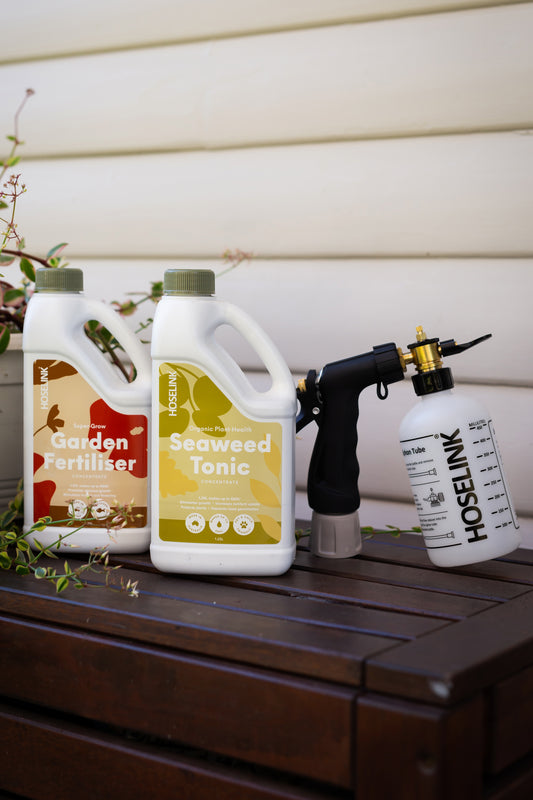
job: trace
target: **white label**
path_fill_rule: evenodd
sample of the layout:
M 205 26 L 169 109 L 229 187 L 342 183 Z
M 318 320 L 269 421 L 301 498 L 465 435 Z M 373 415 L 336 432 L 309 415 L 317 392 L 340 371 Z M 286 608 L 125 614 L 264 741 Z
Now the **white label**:
M 463 426 L 402 440 L 401 445 L 426 546 L 429 549 L 457 548 L 466 545 L 475 546 L 510 528 L 519 528 L 503 473 L 500 454 L 494 434 L 491 420 L 476 419 Z

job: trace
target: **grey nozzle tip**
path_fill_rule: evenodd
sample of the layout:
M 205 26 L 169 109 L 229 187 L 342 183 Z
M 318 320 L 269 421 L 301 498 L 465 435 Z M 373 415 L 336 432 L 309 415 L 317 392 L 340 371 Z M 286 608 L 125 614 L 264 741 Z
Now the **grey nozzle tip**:
M 357 511 L 344 515 L 326 515 L 313 511 L 311 527 L 310 548 L 314 555 L 327 558 L 347 558 L 357 555 L 362 547 L 359 517 Z

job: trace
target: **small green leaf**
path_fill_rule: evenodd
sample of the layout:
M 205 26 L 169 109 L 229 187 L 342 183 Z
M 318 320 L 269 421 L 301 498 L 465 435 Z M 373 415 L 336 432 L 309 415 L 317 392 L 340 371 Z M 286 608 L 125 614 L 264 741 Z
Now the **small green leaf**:
M 8 208 L 8 204 L 3 201 L 0 200 L 0 209 L 4 209 Z
M 2 529 L 6 529 L 16 517 L 17 515 L 16 511 L 10 508 L 3 513 L 0 517 L 0 525 Z M 12 506 L 12 504 L 9 505 Z
M 37 579 L 41 579 L 46 578 L 47 572 L 47 570 L 43 567 L 38 567 L 35 571 L 35 576 Z
M 8 553 L 4 551 L 3 551 L 1 552 L 0 553 L 0 568 L 4 569 L 5 570 L 9 570 L 11 566 L 12 562 L 12 560 Z
M 33 531 L 41 531 L 45 529 L 52 521 L 51 517 L 42 517 L 36 522 L 32 526 L 31 530 Z
M 24 539 L 19 539 L 17 546 L 20 551 L 24 553 L 29 551 L 30 550 L 30 546 L 28 542 Z
M 29 574 L 30 570 L 29 567 L 28 567 L 24 565 L 20 564 L 16 566 L 15 572 L 20 575 L 25 575 Z
M 4 352 L 7 348 L 9 344 L 10 338 L 10 332 L 6 325 L 2 324 L 0 326 L 0 354 Z
M 69 584 L 69 579 L 64 576 L 63 576 L 56 581 L 56 592 L 58 593 L 62 592 L 67 588 Z
M 51 248 L 48 252 L 46 256 L 47 261 L 48 260 L 53 256 L 59 254 L 60 251 L 66 247 L 68 243 L 61 243 Z
M 24 291 L 19 289 L 8 289 L 4 294 L 4 303 L 9 303 L 25 297 Z
M 25 257 L 20 260 L 20 268 L 23 273 L 31 282 L 35 282 L 35 270 L 33 265 L 31 261 Z
M 15 156 L 11 158 L 9 158 L 5 163 L 4 161 L 6 167 L 12 167 L 16 165 L 20 160 L 20 156 Z
M 6 255 L 0 254 L 0 264 L 4 266 L 8 266 L 14 262 L 15 261 L 15 257 L 8 255 Z

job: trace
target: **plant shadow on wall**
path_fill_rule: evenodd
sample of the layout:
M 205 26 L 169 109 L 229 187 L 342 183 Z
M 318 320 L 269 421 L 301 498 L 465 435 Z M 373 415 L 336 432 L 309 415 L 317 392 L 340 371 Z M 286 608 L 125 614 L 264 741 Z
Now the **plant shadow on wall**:
M 125 579 L 117 572 L 120 566 L 110 564 L 110 556 L 105 548 L 91 551 L 85 563 L 73 567 L 65 560 L 61 568 L 47 563 L 46 559 L 58 559 L 57 552 L 69 548 L 75 557 L 75 549 L 67 542 L 71 533 L 60 535 L 54 543 L 45 547 L 39 542 L 38 533 L 52 524 L 72 526 L 72 533 L 81 530 L 90 520 L 90 513 L 52 523 L 51 517 L 43 516 L 25 533 L 22 529 L 24 492 L 21 479 L 16 493 L 0 516 L 0 569 L 13 571 L 20 576 L 31 575 L 40 580 L 53 583 L 58 593 L 70 586 L 78 588 L 90 585 L 91 574 L 98 573 L 105 577 L 102 585 L 137 596 L 137 584 Z M 14 116 L 14 131 L 6 137 L 9 143 L 9 153 L 0 163 L 0 270 L 17 262 L 20 269 L 20 285 L 15 286 L 0 275 L 0 354 L 5 353 L 13 342 L 13 336 L 23 332 L 26 310 L 34 290 L 36 266 L 53 269 L 60 269 L 68 265 L 62 255 L 67 245 L 63 242 L 52 247 L 43 257 L 27 250 L 25 238 L 19 232 L 16 220 L 17 205 L 27 189 L 17 168 L 20 161 L 19 150 L 23 144 L 19 130 L 19 119 L 25 105 L 34 92 L 29 88 Z M 120 342 L 97 320 L 90 320 L 85 327 L 85 332 L 99 350 L 105 354 L 128 382 L 135 380 L 135 369 L 126 359 Z M 148 291 L 129 294 L 126 301 L 109 301 L 112 307 L 122 316 L 131 316 L 148 305 L 157 303 L 163 292 L 163 281 L 151 282 Z M 219 278 L 253 256 L 237 249 L 226 251 L 222 256 L 223 269 L 217 273 Z M 111 542 L 114 532 L 126 525 L 132 514 L 132 508 L 117 507 L 108 527 Z M 50 424 L 59 429 L 64 423 L 58 407 L 50 410 Z M 145 336 L 153 320 L 150 315 L 139 324 L 136 334 Z M 32 548 L 27 539 L 32 535 Z M 19 403 L 18 414 L 23 415 Z

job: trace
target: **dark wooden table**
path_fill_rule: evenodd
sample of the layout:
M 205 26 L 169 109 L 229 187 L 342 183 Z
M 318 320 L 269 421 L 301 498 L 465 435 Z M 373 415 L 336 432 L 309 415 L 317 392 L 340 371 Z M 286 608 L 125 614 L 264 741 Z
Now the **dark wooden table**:
M 381 534 L 365 542 L 362 556 L 340 561 L 317 559 L 301 548 L 294 567 L 283 577 L 207 579 L 158 574 L 146 556 L 120 557 L 125 577 L 140 581 L 138 599 L 103 588 L 71 589 L 58 596 L 51 585 L 7 573 L 0 574 L 0 701 L 1 796 L 60 800 L 64 798 L 214 800 L 334 799 L 513 800 L 533 798 L 533 551 L 518 551 L 505 559 L 448 571 L 431 568 L 418 536 Z

